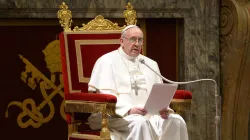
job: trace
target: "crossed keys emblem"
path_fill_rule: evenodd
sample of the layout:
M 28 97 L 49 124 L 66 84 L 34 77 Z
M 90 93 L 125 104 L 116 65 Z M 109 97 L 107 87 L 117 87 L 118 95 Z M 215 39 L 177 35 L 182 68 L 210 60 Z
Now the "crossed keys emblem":
M 50 79 L 43 74 L 33 65 L 25 58 L 19 54 L 20 59 L 25 63 L 25 71 L 21 73 L 21 78 L 24 82 L 28 84 L 29 87 L 33 89 L 40 88 L 41 93 L 44 99 L 38 106 L 33 99 L 29 98 L 26 99 L 22 102 L 17 101 L 13 101 L 9 103 L 6 111 L 5 117 L 8 117 L 8 108 L 11 106 L 17 106 L 22 109 L 22 112 L 18 115 L 17 120 L 18 125 L 22 128 L 27 128 L 29 125 L 35 128 L 39 128 L 43 124 L 48 122 L 54 117 L 55 111 L 54 103 L 50 100 L 58 94 L 63 98 L 64 98 L 64 93 L 62 90 L 63 86 L 61 65 L 59 40 L 55 40 L 50 43 L 47 46 L 43 51 L 45 55 L 45 60 L 50 71 L 51 75 Z M 48 104 L 50 112 L 46 117 L 41 113 L 41 109 Z M 60 106 L 60 113 L 62 117 L 66 120 L 66 116 L 64 110 L 64 100 L 63 100 Z M 59 86 L 56 85 L 56 81 L 59 81 Z M 49 95 L 47 91 L 52 91 Z M 27 120 L 27 116 L 29 119 Z

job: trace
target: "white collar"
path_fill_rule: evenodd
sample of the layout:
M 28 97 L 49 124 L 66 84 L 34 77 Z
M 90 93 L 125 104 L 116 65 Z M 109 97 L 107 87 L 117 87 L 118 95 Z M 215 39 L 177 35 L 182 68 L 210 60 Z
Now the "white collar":
M 138 57 L 133 57 L 126 54 L 121 46 L 118 50 L 118 51 L 122 57 L 126 58 L 127 60 L 136 61 L 134 60 Z

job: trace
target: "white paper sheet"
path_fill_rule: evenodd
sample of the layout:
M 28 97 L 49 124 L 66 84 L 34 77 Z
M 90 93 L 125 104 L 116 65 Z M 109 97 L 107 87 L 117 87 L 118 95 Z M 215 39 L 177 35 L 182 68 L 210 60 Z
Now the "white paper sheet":
M 170 103 L 173 98 L 174 95 L 177 89 L 178 85 L 176 84 L 158 84 L 158 83 L 153 85 L 151 92 L 145 104 L 144 108 L 147 110 L 148 114 L 153 114 L 151 115 L 158 114 L 159 114 L 159 111 L 164 108 L 169 106 Z

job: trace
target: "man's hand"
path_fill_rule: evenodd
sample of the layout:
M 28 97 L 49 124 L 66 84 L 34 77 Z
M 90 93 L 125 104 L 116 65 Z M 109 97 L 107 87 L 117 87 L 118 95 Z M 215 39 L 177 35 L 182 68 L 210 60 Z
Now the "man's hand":
M 174 113 L 174 111 L 172 109 L 168 108 L 163 108 L 163 109 L 159 111 L 160 116 L 164 119 L 167 119 L 170 113 Z
M 138 114 L 143 115 L 143 116 L 147 114 L 147 112 L 144 108 L 138 107 L 133 107 L 135 108 L 131 108 L 128 112 L 128 115 L 133 114 Z

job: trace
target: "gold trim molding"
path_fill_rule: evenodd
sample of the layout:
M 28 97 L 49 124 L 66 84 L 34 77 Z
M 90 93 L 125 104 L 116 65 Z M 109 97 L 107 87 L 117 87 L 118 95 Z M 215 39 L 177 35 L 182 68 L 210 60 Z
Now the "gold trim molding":
M 115 103 L 96 102 L 86 101 L 69 100 L 66 100 L 65 103 L 65 111 L 68 112 L 75 112 L 92 113 L 101 113 L 101 112 L 106 110 L 106 113 L 110 115 L 116 115 L 115 110 Z

